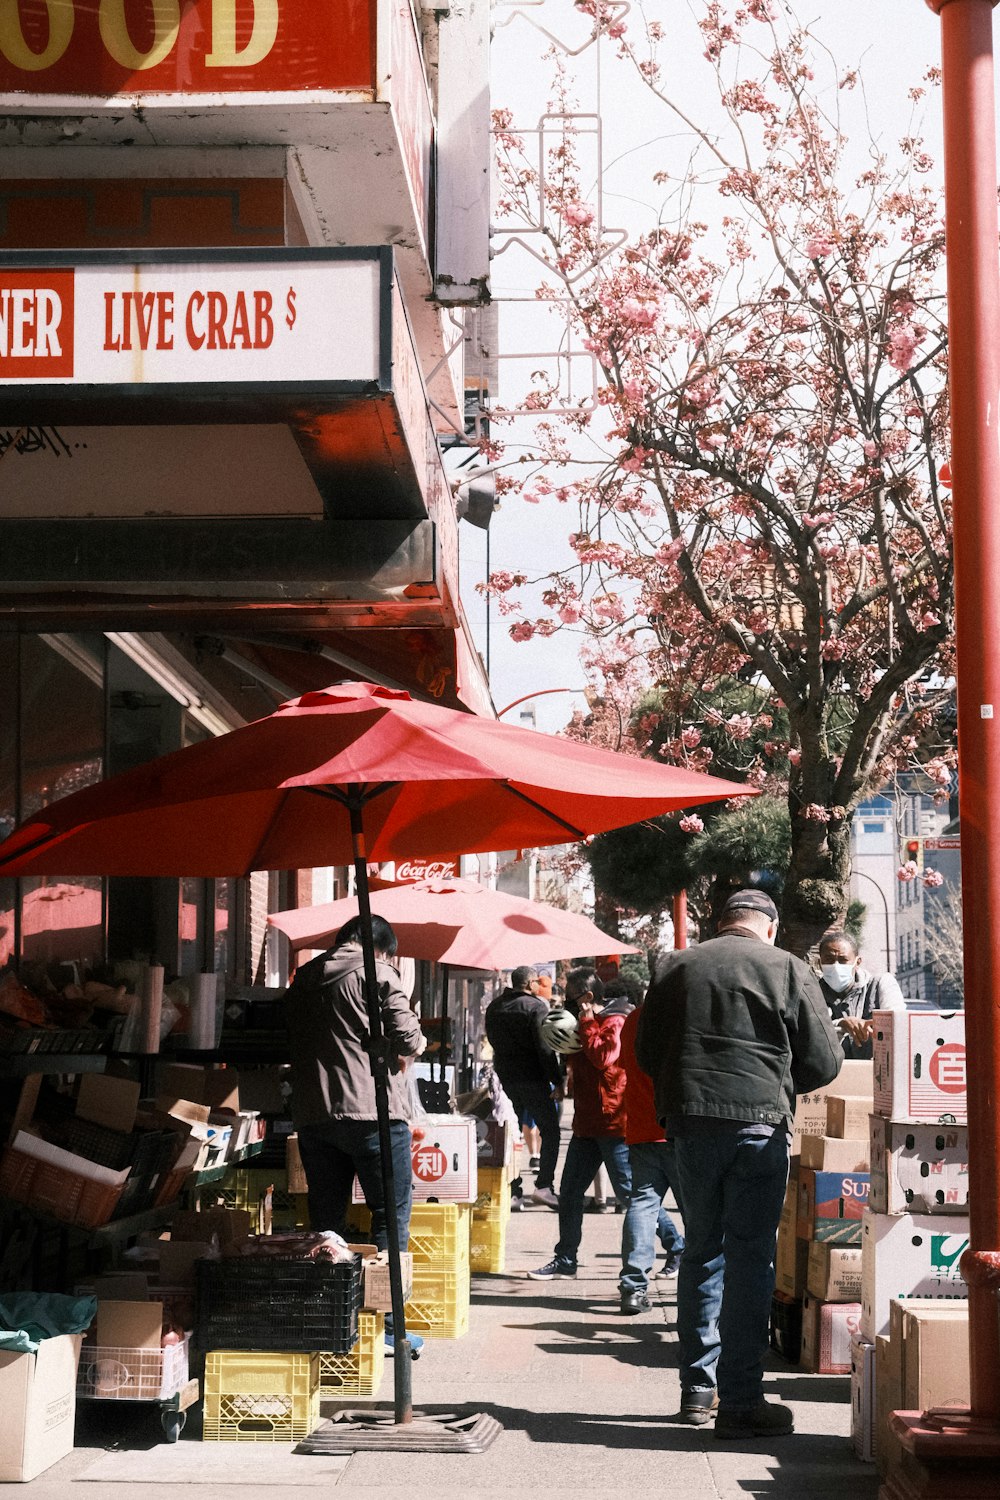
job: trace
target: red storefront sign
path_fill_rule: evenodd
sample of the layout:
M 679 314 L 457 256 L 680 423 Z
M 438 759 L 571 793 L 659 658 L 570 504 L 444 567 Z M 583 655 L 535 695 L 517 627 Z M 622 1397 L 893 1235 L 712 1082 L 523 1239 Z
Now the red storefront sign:
M 254 91 L 373 90 L 375 70 L 375 0 L 173 0 L 6 0 L 0 7 L 0 94 L 113 96 L 122 93 L 221 93 Z

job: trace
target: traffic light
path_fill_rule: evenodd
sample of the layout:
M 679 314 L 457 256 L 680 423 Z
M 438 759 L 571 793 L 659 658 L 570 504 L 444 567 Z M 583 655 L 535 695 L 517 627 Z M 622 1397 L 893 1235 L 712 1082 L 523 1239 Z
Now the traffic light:
M 918 871 L 922 871 L 923 867 L 923 846 L 922 841 L 918 838 L 911 838 L 906 841 L 905 848 L 905 861 L 914 863 L 917 867 Z

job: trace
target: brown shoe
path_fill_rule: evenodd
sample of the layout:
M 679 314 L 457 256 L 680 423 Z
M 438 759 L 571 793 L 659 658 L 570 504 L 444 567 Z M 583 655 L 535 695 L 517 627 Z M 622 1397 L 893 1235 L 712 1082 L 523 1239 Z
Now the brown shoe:
M 680 1420 L 689 1425 L 704 1425 L 714 1416 L 718 1407 L 718 1394 L 714 1388 L 694 1388 L 683 1392 L 679 1416 Z

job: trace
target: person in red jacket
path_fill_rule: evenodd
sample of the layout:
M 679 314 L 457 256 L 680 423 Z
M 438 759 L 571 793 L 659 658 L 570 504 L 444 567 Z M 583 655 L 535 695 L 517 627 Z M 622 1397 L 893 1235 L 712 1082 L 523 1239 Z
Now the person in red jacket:
M 656 1114 L 652 1079 L 639 1068 L 635 1054 L 635 1038 L 641 1014 L 637 1007 L 625 1020 L 620 1040 L 620 1061 L 626 1072 L 626 1132 L 633 1190 L 627 1205 L 622 1238 L 622 1269 L 619 1281 L 622 1313 L 636 1314 L 649 1310 L 648 1283 L 655 1259 L 655 1241 L 658 1237 L 666 1255 L 663 1274 L 669 1277 L 677 1276 L 685 1241 L 662 1204 L 666 1193 L 672 1186 L 676 1195 L 676 1172 L 672 1142 L 667 1141 Z
M 585 1193 L 603 1161 L 618 1199 L 628 1203 L 631 1193 L 631 1174 L 626 1140 L 625 1072 L 620 1062 L 620 1037 L 629 1003 L 617 1000 L 605 1005 L 604 985 L 591 967 L 577 967 L 568 974 L 565 984 L 565 1008 L 576 1015 L 581 1049 L 568 1057 L 574 1107 L 573 1133 L 569 1143 L 559 1190 L 559 1238 L 552 1261 L 527 1273 L 530 1279 L 541 1280 L 577 1276 L 577 1254 L 582 1237 Z

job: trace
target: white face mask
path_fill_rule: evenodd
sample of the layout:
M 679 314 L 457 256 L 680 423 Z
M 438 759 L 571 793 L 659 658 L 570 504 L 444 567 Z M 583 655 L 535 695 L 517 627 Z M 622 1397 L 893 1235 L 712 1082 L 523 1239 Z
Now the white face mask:
M 839 962 L 831 964 L 821 964 L 821 973 L 824 980 L 829 987 L 837 993 L 841 993 L 850 987 L 855 977 L 855 964 Z

